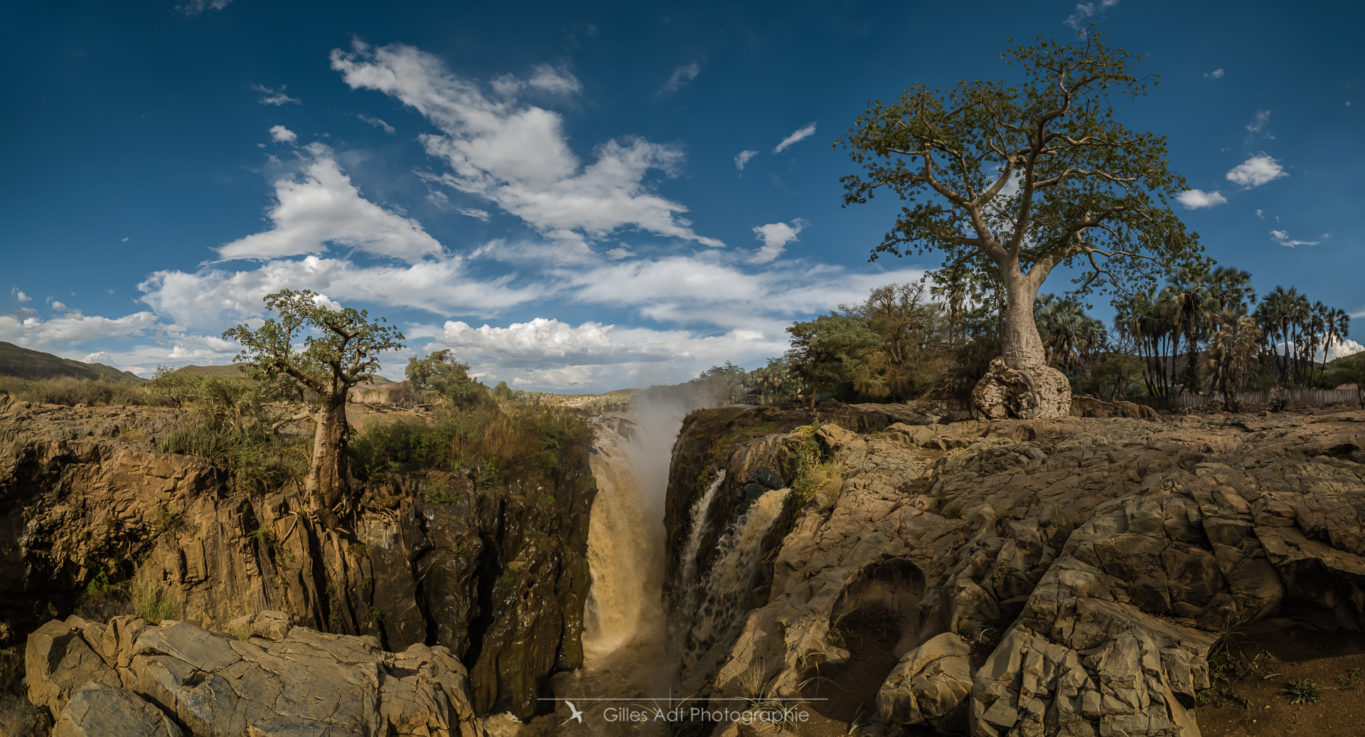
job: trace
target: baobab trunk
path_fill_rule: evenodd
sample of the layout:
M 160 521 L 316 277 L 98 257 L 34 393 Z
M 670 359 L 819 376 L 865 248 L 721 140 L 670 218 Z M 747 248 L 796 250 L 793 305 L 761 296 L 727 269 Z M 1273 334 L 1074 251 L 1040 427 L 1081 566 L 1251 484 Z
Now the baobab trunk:
M 348 470 L 346 446 L 347 423 L 345 411 L 346 395 L 324 397 L 314 415 L 315 425 L 315 434 L 311 465 L 305 484 L 305 490 L 311 503 L 321 509 L 333 509 L 342 498 L 348 487 Z
M 1034 321 L 1034 302 L 1038 288 L 1028 276 L 1018 275 L 1005 280 L 1006 297 L 1002 355 L 991 362 L 989 370 L 976 385 L 972 396 L 974 413 L 987 419 L 1017 418 L 1022 419 L 1065 417 L 1070 413 L 1071 395 L 1069 382 L 1061 372 L 1047 365 L 1043 345 Z

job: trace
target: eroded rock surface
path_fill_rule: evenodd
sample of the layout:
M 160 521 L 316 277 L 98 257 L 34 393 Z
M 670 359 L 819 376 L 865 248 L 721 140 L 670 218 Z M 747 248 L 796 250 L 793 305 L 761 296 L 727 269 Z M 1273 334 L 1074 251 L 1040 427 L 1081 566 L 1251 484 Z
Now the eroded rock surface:
M 959 422 L 951 425 L 898 424 L 861 434 L 832 424 L 746 437 L 731 417 L 722 449 L 691 437 L 696 457 L 722 458 L 728 481 L 760 467 L 779 469 L 785 483 L 803 489 L 765 546 L 766 583 L 729 636 L 709 644 L 710 660 L 699 658 L 691 682 L 700 695 L 749 698 L 806 696 L 832 672 L 879 684 L 862 695 L 890 726 L 926 722 L 994 737 L 1151 735 L 1198 736 L 1193 702 L 1210 681 L 1206 657 L 1220 632 L 1270 621 L 1359 633 L 1365 622 L 1365 412 L 1347 411 L 1317 416 L 1228 416 Z M 839 624 L 858 612 L 872 612 L 895 658 L 876 676 Z M 966 643 L 966 677 L 959 661 L 937 652 L 947 641 Z M 819 450 L 816 466 L 790 462 L 814 444 Z M 742 487 L 730 491 L 734 508 L 742 504 Z M 696 488 L 669 492 L 695 500 Z M 851 721 L 853 711 L 828 717 Z M 707 522 L 723 531 L 724 517 Z
M 0 597 L 0 647 L 22 648 L 28 633 L 50 618 L 81 612 L 101 621 L 155 602 L 158 614 L 222 631 L 236 618 L 268 610 L 286 611 L 294 621 L 317 630 L 375 637 L 383 647 L 397 651 L 418 643 L 444 645 L 474 672 L 473 703 L 482 714 L 508 710 L 525 719 L 543 707 L 537 699 L 552 673 L 580 666 L 582 614 L 589 581 L 586 557 L 588 518 L 594 491 L 586 446 L 560 449 L 563 460 L 544 478 L 496 493 L 478 492 L 466 477 L 436 472 L 366 486 L 354 519 L 324 524 L 308 517 L 297 488 L 238 490 L 227 472 L 198 457 L 156 453 L 157 439 L 178 420 L 174 410 L 117 407 L 69 408 L 6 400 L 0 404 L 0 589 L 12 595 Z
M 414 645 L 401 652 L 382 651 L 374 637 L 332 635 L 290 625 L 282 613 L 266 613 L 234 622 L 240 638 L 204 630 L 187 622 L 167 621 L 155 627 L 132 617 L 118 617 L 105 626 L 74 617 L 49 622 L 31 635 L 26 668 L 31 700 L 49 709 L 55 720 L 54 737 L 98 736 L 143 737 L 234 737 L 241 735 L 281 735 L 431 737 L 438 735 L 480 737 L 485 734 L 473 712 L 466 670 L 443 646 Z

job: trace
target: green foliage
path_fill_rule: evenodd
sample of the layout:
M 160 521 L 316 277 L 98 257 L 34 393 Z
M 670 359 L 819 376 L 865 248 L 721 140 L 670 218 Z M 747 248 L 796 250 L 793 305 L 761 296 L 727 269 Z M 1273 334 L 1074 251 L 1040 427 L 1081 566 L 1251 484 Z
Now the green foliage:
M 805 385 L 809 402 L 812 407 L 823 390 L 845 398 L 852 394 L 855 377 L 866 376 L 870 371 L 869 363 L 880 342 L 877 335 L 862 321 L 852 315 L 828 314 L 806 322 L 797 322 L 786 329 L 790 335 L 792 347 L 787 357 L 793 371 Z
M 107 596 L 112 594 L 116 590 L 116 586 L 112 583 L 106 570 L 102 569 L 86 584 L 86 592 L 88 596 L 94 597 Z
M 149 393 L 144 386 L 128 381 L 77 378 L 68 376 L 37 379 L 26 379 L 9 376 L 0 376 L 0 390 L 8 393 L 18 399 L 31 402 L 72 406 L 80 405 L 95 406 L 122 406 L 158 404 L 157 398 Z
M 268 401 L 276 396 L 275 387 L 246 379 L 182 375 L 173 379 L 174 375 L 163 371 L 151 383 L 153 392 L 166 392 L 183 410 L 182 421 L 159 438 L 157 447 L 160 452 L 198 456 L 229 472 L 231 487 L 248 492 L 272 490 L 299 479 L 305 471 L 308 454 L 307 442 L 304 438 L 278 436 L 273 429 L 284 421 L 276 406 Z
M 1289 698 L 1292 704 L 1319 703 L 1322 697 L 1319 685 L 1310 679 L 1303 678 L 1301 679 L 1291 679 L 1283 686 L 1282 693 Z
M 427 470 L 436 470 L 465 475 L 479 491 L 505 489 L 519 482 L 543 482 L 553 478 L 567 455 L 584 450 L 591 442 L 592 430 L 581 414 L 571 410 L 511 405 L 505 407 L 490 403 L 469 410 L 439 410 L 432 419 L 410 418 L 369 424 L 350 444 L 354 472 L 362 479 L 374 479 Z M 430 487 L 423 492 L 430 501 L 451 501 L 455 498 L 444 488 Z
M 491 391 L 468 375 L 469 366 L 454 360 L 449 350 L 444 349 L 433 352 L 424 358 L 410 357 L 405 373 L 417 395 L 427 402 L 449 403 L 456 407 L 470 407 L 488 401 Z
M 1074 297 L 1057 297 L 1046 293 L 1035 300 L 1035 319 L 1049 364 L 1061 370 L 1072 378 L 1092 366 L 1101 352 L 1107 347 L 1108 337 L 1102 322 L 1085 314 L 1085 307 Z
M 177 591 L 162 582 L 143 580 L 134 586 L 133 601 L 137 614 L 151 624 L 155 625 L 169 619 L 175 619 L 181 615 L 182 602 Z
M 233 361 L 247 367 L 251 376 L 269 379 L 285 378 L 323 398 L 343 395 L 348 388 L 372 376 L 379 367 L 379 355 L 386 351 L 402 348 L 403 335 L 382 318 L 371 320 L 366 311 L 331 306 L 324 296 L 310 290 L 293 291 L 288 289 L 265 296 L 266 308 L 276 314 L 254 330 L 243 324 L 225 331 L 222 337 L 238 341 L 244 348 Z M 301 351 L 294 348 L 301 340 L 303 347 Z
M 843 177 L 845 205 L 864 203 L 887 191 L 905 203 L 898 217 L 872 255 L 945 252 L 945 268 L 975 271 L 994 283 L 1007 330 L 1001 330 L 1004 354 L 1011 360 L 1040 361 L 1044 358 L 1029 309 L 1039 288 L 1056 267 L 1075 265 L 1078 294 L 1106 284 L 1122 292 L 1134 285 L 1150 285 L 1164 271 L 1199 264 L 1200 247 L 1169 205 L 1185 187 L 1184 180 L 1168 170 L 1164 137 L 1128 129 L 1116 120 L 1109 96 L 1145 96 L 1148 82 L 1132 73 L 1126 51 L 1108 48 L 1100 34 L 1092 32 L 1071 44 L 1048 40 L 1009 49 L 1002 58 L 1023 68 L 1017 85 L 982 80 L 936 90 L 915 84 L 891 105 L 875 100 L 841 142 L 862 173 Z M 951 313 L 967 304 L 964 289 L 955 288 L 949 302 Z

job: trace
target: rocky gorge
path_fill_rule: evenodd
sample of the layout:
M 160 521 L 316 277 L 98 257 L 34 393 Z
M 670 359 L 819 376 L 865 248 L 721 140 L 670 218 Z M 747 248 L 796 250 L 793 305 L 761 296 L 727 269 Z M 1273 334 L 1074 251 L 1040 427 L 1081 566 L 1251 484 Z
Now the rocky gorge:
M 1073 404 L 1074 417 L 1054 420 L 965 420 L 933 405 L 822 405 L 813 412 L 738 407 L 698 410 L 660 431 L 636 417 L 606 418 L 594 446 L 565 449 L 552 488 L 484 496 L 439 473 L 370 487 L 352 528 L 310 522 L 289 491 L 237 496 L 202 459 L 151 452 L 148 443 L 170 414 L 145 408 L 61 408 L 10 401 L 0 407 L 0 568 L 8 692 L 0 709 L 0 735 L 325 735 L 749 734 L 1173 735 L 1211 734 L 1210 695 L 1220 691 L 1225 643 L 1235 636 L 1276 638 L 1299 632 L 1356 643 L 1365 618 L 1365 413 L 1169 416 L 1092 401 Z M 663 693 L 690 705 L 791 709 L 801 720 L 609 724 L 594 706 L 577 722 L 564 697 L 629 697 L 654 710 Z M 660 478 L 639 467 L 640 451 L 656 457 Z

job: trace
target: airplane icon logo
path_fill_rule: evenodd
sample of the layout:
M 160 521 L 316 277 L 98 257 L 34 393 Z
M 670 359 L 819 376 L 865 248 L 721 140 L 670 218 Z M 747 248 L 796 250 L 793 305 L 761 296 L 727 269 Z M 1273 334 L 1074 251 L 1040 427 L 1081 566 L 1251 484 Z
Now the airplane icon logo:
M 576 708 L 572 702 L 567 700 L 563 702 L 571 710 L 571 715 L 560 725 L 563 726 L 571 721 L 581 724 L 583 723 L 583 715 L 581 711 Z

